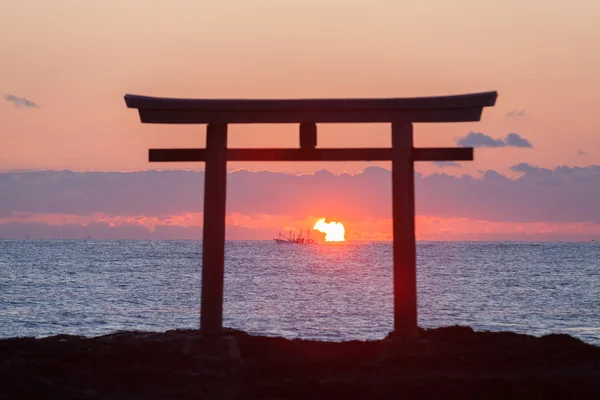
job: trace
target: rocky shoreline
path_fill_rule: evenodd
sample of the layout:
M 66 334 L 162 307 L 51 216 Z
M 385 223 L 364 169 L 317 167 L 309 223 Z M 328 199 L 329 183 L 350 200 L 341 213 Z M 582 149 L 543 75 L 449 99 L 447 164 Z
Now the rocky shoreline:
M 600 399 L 600 348 L 566 335 L 549 335 L 540 338 L 507 332 L 475 332 L 469 327 L 447 327 L 420 331 L 421 341 L 408 347 L 392 337 L 378 341 L 320 342 L 247 335 L 242 331 L 228 330 L 226 334 L 234 339 L 237 354 L 215 350 L 213 339 L 203 338 L 198 331 L 178 330 L 161 333 L 123 332 L 92 338 L 62 335 L 45 338 L 15 338 L 0 340 L 0 399 L 308 399 L 386 399 L 401 398 L 424 399 L 570 399 Z

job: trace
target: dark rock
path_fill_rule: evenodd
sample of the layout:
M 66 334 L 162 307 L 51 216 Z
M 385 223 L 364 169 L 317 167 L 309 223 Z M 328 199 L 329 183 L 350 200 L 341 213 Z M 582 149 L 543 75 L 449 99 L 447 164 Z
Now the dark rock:
M 205 338 L 196 330 L 173 330 L 162 333 L 144 332 L 120 332 L 96 338 L 62 335 L 42 339 L 20 338 L 0 340 L 0 399 L 49 399 L 126 399 L 133 398 L 156 399 L 304 399 L 363 398 L 377 399 L 400 398 L 452 399 L 459 398 L 520 398 L 537 399 L 600 398 L 600 349 L 567 335 L 550 335 L 539 338 L 507 332 L 474 332 L 471 328 L 456 326 L 419 331 L 420 342 L 398 341 L 393 334 L 381 341 L 353 341 L 337 343 L 255 336 L 236 330 L 226 329 L 226 339 Z M 229 357 L 230 343 L 235 343 L 241 357 Z

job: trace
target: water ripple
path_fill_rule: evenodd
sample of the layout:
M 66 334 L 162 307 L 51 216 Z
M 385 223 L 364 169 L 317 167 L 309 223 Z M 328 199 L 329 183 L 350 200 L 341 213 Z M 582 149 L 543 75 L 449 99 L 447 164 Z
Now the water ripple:
M 44 336 L 62 333 L 92 336 L 123 330 L 163 330 L 179 328 L 198 328 L 200 303 L 201 241 L 16 241 L 0 240 L 0 337 L 25 336 Z M 469 325 L 478 330 L 506 330 L 531 334 L 566 333 L 600 345 L 600 243 L 519 243 L 425 242 L 418 245 L 419 325 L 427 328 L 457 324 Z M 258 334 L 326 340 L 382 339 L 393 327 L 392 276 L 392 247 L 390 243 L 367 243 L 324 246 L 289 246 L 268 242 L 228 242 L 226 248 L 224 325 Z

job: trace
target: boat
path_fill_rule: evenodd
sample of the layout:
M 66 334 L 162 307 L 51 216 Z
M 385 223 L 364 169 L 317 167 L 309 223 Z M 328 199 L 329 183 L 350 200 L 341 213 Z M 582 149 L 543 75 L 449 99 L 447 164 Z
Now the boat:
M 299 234 L 296 235 L 294 231 L 290 230 L 290 234 L 289 237 L 279 233 L 278 237 L 274 239 L 278 244 L 319 244 L 316 240 L 310 238 L 310 230 L 307 230 L 307 236 L 304 238 L 302 229 Z

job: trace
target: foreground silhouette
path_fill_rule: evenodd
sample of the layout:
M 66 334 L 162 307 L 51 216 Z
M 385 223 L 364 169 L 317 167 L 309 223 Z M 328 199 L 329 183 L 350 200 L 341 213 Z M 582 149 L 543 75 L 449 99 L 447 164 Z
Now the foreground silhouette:
M 95 338 L 62 335 L 43 339 L 21 338 L 0 340 L 0 380 L 3 384 L 0 398 L 85 398 L 120 399 L 133 398 L 156 399 L 192 398 L 213 399 L 309 399 L 360 398 L 379 399 L 402 398 L 436 399 L 473 398 L 499 399 L 518 398 L 537 399 L 600 398 L 600 348 L 566 335 L 551 335 L 540 338 L 514 333 L 473 332 L 469 327 L 451 327 L 420 331 L 419 335 L 428 341 L 427 350 L 398 349 L 390 352 L 383 341 L 330 343 L 254 336 L 238 331 L 228 331 L 238 342 L 241 359 L 212 358 L 194 351 L 190 344 L 203 340 L 198 331 L 170 331 L 162 333 L 124 332 Z
M 414 161 L 473 161 L 473 148 L 414 148 L 413 123 L 468 122 L 479 121 L 484 108 L 494 106 L 497 98 L 497 91 L 462 95 L 410 98 L 364 99 L 255 99 L 183 99 L 125 95 L 127 107 L 137 109 L 141 122 L 165 124 L 206 124 L 206 147 L 186 149 L 149 149 L 149 162 L 205 162 L 201 308 L 200 313 L 200 331 L 209 336 L 221 336 L 223 326 L 224 258 L 226 213 L 227 161 L 392 161 L 393 277 L 394 307 L 394 332 L 403 339 L 416 340 L 418 335 L 417 322 L 416 241 L 415 228 Z M 317 148 L 317 123 L 389 123 L 391 127 L 391 148 Z M 291 123 L 299 125 L 299 148 L 235 149 L 227 148 L 228 124 Z

